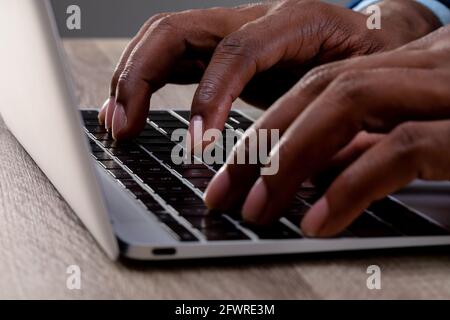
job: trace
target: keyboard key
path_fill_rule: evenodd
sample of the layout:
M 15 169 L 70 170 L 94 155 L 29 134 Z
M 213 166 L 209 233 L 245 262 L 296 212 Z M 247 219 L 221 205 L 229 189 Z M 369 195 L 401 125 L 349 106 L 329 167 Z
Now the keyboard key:
M 198 178 L 192 178 L 188 181 L 196 188 L 197 188 L 203 192 L 205 191 L 210 181 L 210 179 Z
M 358 237 L 393 237 L 400 236 L 402 235 L 387 225 L 367 213 L 364 213 L 353 222 L 347 229 L 353 234 Z
M 198 239 L 188 230 L 182 225 L 178 223 L 175 219 L 171 217 L 167 217 L 167 221 L 163 221 L 166 226 L 170 228 L 175 235 L 177 236 L 179 241 L 187 242 L 198 241 Z
M 195 228 L 200 230 L 212 228 L 217 228 L 219 227 L 224 228 L 231 227 L 233 226 L 231 222 L 222 216 L 220 215 L 216 215 L 210 214 L 212 215 L 204 216 L 186 216 L 185 219 Z
M 368 211 L 372 212 L 373 214 L 386 222 L 405 235 L 414 236 L 441 235 L 449 235 L 448 231 L 422 217 L 401 204 L 390 199 L 388 198 L 375 202 L 369 207 Z
M 148 118 L 150 121 L 154 121 L 163 120 L 161 121 L 167 120 L 171 120 L 176 119 L 173 115 L 166 111 L 151 111 Z
M 100 133 L 104 134 L 108 133 L 106 129 L 102 126 L 98 125 L 86 125 L 85 127 L 88 132 L 93 134 L 96 133 Z
M 295 201 L 295 202 L 290 208 L 286 209 L 286 214 L 285 212 L 284 217 L 290 221 L 292 223 L 297 226 L 299 225 L 302 219 L 306 214 L 309 211 L 310 207 L 302 202 Z
M 126 188 L 136 187 L 140 187 L 138 183 L 133 179 L 129 178 L 125 179 L 118 179 L 122 184 Z
M 136 195 L 135 197 L 146 206 L 149 210 L 153 210 L 154 208 L 150 207 L 152 206 L 155 200 L 153 196 L 149 193 L 145 194 Z
M 172 166 L 176 171 L 180 171 L 192 169 L 203 170 L 209 170 L 207 166 L 205 164 L 201 163 L 194 163 L 194 160 L 192 160 L 192 163 L 188 164 L 172 165 Z
M 129 149 L 130 147 L 130 145 L 126 145 L 120 142 L 118 142 L 112 139 L 108 140 L 104 140 L 100 141 L 103 147 L 107 148 L 118 149 Z
M 300 188 L 300 189 L 297 194 L 297 196 L 309 204 L 313 204 L 324 194 L 317 189 L 315 188 Z
M 189 180 L 192 178 L 196 179 L 197 178 L 207 178 L 211 179 L 214 175 L 214 174 L 215 173 L 208 169 L 183 169 L 178 172 L 183 176 L 183 177 Z
M 173 207 L 177 210 L 180 215 L 184 217 L 193 216 L 207 216 L 211 214 L 210 210 L 203 204 L 201 205 L 193 206 L 189 206 L 182 204 L 173 204 L 172 207 Z
M 188 121 L 190 121 L 190 111 L 179 110 L 181 111 L 176 111 L 176 115 L 177 114 L 183 118 Z
M 158 217 L 162 215 L 166 215 L 169 213 L 152 197 L 141 197 L 143 198 L 139 199 L 147 208 L 149 210 L 154 214 L 158 216 Z
M 238 129 L 247 130 L 252 124 L 253 123 L 247 120 L 243 120 L 239 121 L 239 120 L 233 117 L 230 117 L 226 124 L 230 125 L 233 129 L 237 130 Z
M 92 152 L 104 152 L 103 149 L 94 142 L 92 141 L 90 144 L 91 153 Z
M 108 173 L 109 173 L 115 178 L 119 180 L 122 179 L 128 179 L 132 177 L 124 170 L 122 169 L 108 169 Z
M 157 120 L 153 120 L 153 122 L 161 128 L 166 129 L 177 129 L 179 128 L 186 129 L 189 127 L 186 124 L 174 118 L 174 120 L 166 121 Z
M 169 140 L 165 135 L 158 131 L 154 129 L 152 130 L 146 130 L 142 131 L 139 137 L 140 138 L 144 139 L 147 138 L 165 138 Z
M 159 153 L 154 153 L 155 156 L 166 165 L 171 166 L 174 164 L 172 158 L 171 152 L 169 153 L 157 152 Z
M 174 143 L 167 138 L 165 137 L 142 137 L 138 139 L 135 141 L 139 144 L 142 144 L 159 146 L 163 146 L 170 147 L 172 150 Z
M 131 191 L 131 192 L 135 197 L 139 199 L 140 198 L 145 198 L 150 194 L 140 186 L 138 184 L 133 186 L 128 186 L 127 189 Z
M 110 133 L 93 133 L 94 136 L 97 140 L 102 141 L 114 141 L 113 137 L 112 136 Z
M 279 221 L 271 225 L 263 227 L 259 226 L 252 225 L 244 223 L 243 226 L 253 232 L 261 239 L 267 240 L 268 239 L 297 239 L 302 238 L 300 234 L 294 231 Z
M 165 131 L 167 138 L 168 136 L 171 140 L 172 138 L 173 133 L 176 129 L 177 130 L 181 128 L 169 128 L 165 127 L 167 128 L 161 128 Z M 182 128 L 184 130 L 188 130 L 183 128 Z M 180 132 L 183 133 L 184 135 L 184 132 Z
M 240 121 L 249 121 L 249 119 L 245 116 L 238 112 L 234 110 L 229 113 L 229 116 L 234 118 Z
M 91 154 L 96 160 L 101 161 L 111 160 L 111 156 L 110 156 L 105 152 L 101 151 L 99 152 L 94 152 Z
M 83 122 L 85 126 L 102 126 L 99 123 L 98 119 L 84 119 Z
M 161 194 L 161 196 L 165 201 L 171 205 L 182 206 L 201 205 L 203 204 L 203 200 L 194 194 L 174 194 L 164 193 L 166 194 Z
M 155 186 L 161 183 L 166 183 L 171 182 L 175 183 L 180 183 L 178 179 L 174 176 L 167 172 L 168 173 L 164 173 L 156 174 L 157 173 L 149 174 L 143 174 L 139 176 L 143 181 L 143 182 L 147 184 L 151 187 Z
M 299 226 L 304 216 L 302 215 L 288 215 L 284 217 L 290 222 L 296 226 Z
M 209 241 L 221 241 L 244 240 L 249 240 L 250 238 L 232 224 L 231 223 L 225 227 L 213 227 L 205 229 L 200 230 L 205 237 Z
M 146 150 L 153 153 L 153 154 L 157 154 L 159 159 L 159 155 L 167 156 L 171 156 L 172 150 L 175 145 L 174 143 L 171 147 L 167 146 L 159 145 L 145 144 L 141 144 L 142 147 Z
M 351 238 L 355 237 L 354 233 L 353 235 L 349 230 L 345 230 L 343 231 L 336 236 L 335 238 Z
M 121 166 L 116 162 L 113 160 L 99 160 L 98 162 L 106 169 L 118 169 L 123 170 Z
M 132 165 L 128 164 L 127 166 L 131 171 L 139 176 L 139 175 L 144 174 L 152 174 L 157 173 L 166 172 L 167 170 L 159 165 L 151 165 L 153 164 L 145 165 L 134 164 Z
M 184 192 L 186 193 L 190 191 L 190 189 L 185 186 L 180 184 L 166 183 L 162 183 L 152 186 L 152 188 L 155 192 L 160 193 L 169 193 L 180 192 Z
M 115 156 L 119 157 L 120 156 L 126 156 L 131 157 L 136 156 L 134 157 L 146 156 L 148 157 L 149 155 L 140 149 L 136 147 L 137 148 L 107 148 L 108 151 Z
M 128 166 L 129 168 L 136 167 L 144 166 L 152 164 L 157 164 L 159 163 L 155 160 L 150 158 L 145 159 L 140 157 L 140 156 L 135 157 L 125 156 L 117 156 L 118 161 L 124 165 Z
M 82 109 L 81 114 L 82 119 L 87 120 L 96 120 L 98 124 L 98 111 L 96 110 L 83 110 Z
M 144 204 L 144 206 L 154 214 L 158 216 L 161 215 L 167 215 L 168 213 L 156 200 L 153 196 L 144 189 L 140 187 L 137 183 L 129 182 L 130 183 L 125 182 L 124 185 L 125 184 L 127 188 L 134 196 Z M 131 180 L 126 180 L 129 181 Z

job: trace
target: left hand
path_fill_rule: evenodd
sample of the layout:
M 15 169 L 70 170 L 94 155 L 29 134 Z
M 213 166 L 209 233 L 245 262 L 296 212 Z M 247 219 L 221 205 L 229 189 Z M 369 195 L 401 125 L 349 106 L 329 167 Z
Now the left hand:
M 110 95 L 99 114 L 99 119 L 112 134 L 115 139 L 125 140 L 139 135 L 147 121 L 150 100 L 153 94 L 168 83 L 184 84 L 199 83 L 191 106 L 191 124 L 198 123 L 205 129 L 223 129 L 233 103 L 239 96 L 253 104 L 264 108 L 270 105 L 294 85 L 308 71 L 314 66 L 347 58 L 391 50 L 423 36 L 436 29 L 441 24 L 428 9 L 414 1 L 406 0 L 387 0 L 380 2 L 382 30 L 368 30 L 366 14 L 315 0 L 280 0 L 231 8 L 216 8 L 159 14 L 150 18 L 125 50 L 111 80 Z
M 302 231 L 308 235 L 323 237 L 335 235 L 344 229 L 374 201 L 380 199 L 404 186 L 416 178 L 428 180 L 450 180 L 450 27 L 446 27 L 394 51 L 333 63 L 317 68 L 304 77 L 298 84 L 272 106 L 254 125 L 254 130 L 278 128 L 283 137 L 272 151 L 272 156 L 279 156 L 279 171 L 273 176 L 259 176 L 259 166 L 227 164 L 214 179 L 206 192 L 205 201 L 212 208 L 230 207 L 245 199 L 242 212 L 247 221 L 259 224 L 267 224 L 279 218 L 287 204 L 291 201 L 302 182 L 317 175 L 331 166 L 344 167 L 331 184 L 325 194 L 310 210 L 302 221 Z M 242 141 L 237 148 L 245 146 Z

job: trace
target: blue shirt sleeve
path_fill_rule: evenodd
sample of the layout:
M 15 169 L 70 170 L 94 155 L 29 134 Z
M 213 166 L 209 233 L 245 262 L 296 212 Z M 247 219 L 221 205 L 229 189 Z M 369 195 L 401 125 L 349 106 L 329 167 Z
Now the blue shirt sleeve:
M 361 2 L 363 1 L 361 0 L 353 0 L 347 5 L 349 9 L 350 8 L 353 8 Z M 448 8 L 450 9 L 450 0 L 436 0 L 438 1 L 444 5 Z
M 438 18 L 442 25 L 446 25 L 450 24 L 450 0 L 414 0 L 423 5 L 429 9 Z M 360 9 L 365 7 L 371 4 L 378 2 L 382 0 L 353 0 L 348 4 L 348 8 L 359 11 Z

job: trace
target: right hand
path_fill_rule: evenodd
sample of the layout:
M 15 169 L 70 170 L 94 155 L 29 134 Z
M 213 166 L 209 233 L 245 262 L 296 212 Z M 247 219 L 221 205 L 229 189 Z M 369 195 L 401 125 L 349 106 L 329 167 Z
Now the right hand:
M 246 132 L 223 167 L 210 183 L 205 193 L 205 201 L 210 209 L 224 210 L 242 206 L 242 216 L 249 223 L 266 225 L 278 220 L 292 201 L 304 181 L 325 173 L 326 181 L 320 181 L 320 189 L 325 191 L 323 195 L 306 214 L 301 223 L 302 232 L 308 236 L 325 237 L 336 235 L 349 225 L 375 201 L 395 192 L 416 179 L 435 181 L 450 180 L 450 25 L 429 35 L 395 50 L 374 55 L 346 60 L 325 65 L 312 71 L 305 77 L 256 121 L 251 130 Z M 236 161 L 240 157 L 247 160 L 251 136 L 258 138 L 272 129 L 279 129 L 282 138 L 274 145 L 266 162 L 276 169 L 272 175 L 261 175 L 260 165 L 242 164 Z M 261 140 L 254 140 L 254 145 L 260 146 Z
M 440 26 L 436 18 L 424 7 L 409 0 L 385 0 L 380 5 L 383 11 L 381 30 L 368 30 L 366 26 L 367 15 L 337 6 L 309 0 L 290 0 L 230 8 L 219 8 L 160 14 L 149 19 L 125 50 L 112 79 L 109 98 L 100 113 L 99 119 L 113 135 L 115 139 L 126 139 L 138 135 L 145 125 L 151 96 L 167 83 L 187 84 L 200 82 L 193 100 L 191 112 L 191 123 L 200 121 L 204 130 L 212 128 L 222 130 L 234 99 L 241 97 L 257 106 L 269 106 L 287 91 L 310 69 L 320 64 L 356 56 L 393 49 L 422 36 Z M 408 28 L 411 22 L 415 23 L 415 28 Z

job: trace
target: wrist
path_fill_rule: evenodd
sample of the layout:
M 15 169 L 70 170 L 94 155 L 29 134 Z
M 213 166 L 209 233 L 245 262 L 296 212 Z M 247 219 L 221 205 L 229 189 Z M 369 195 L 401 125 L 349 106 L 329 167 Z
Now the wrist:
M 386 31 L 390 33 L 393 46 L 398 46 L 427 35 L 441 26 L 439 19 L 426 7 L 416 1 L 406 0 L 384 0 L 377 3 L 381 10 L 381 16 L 382 30 L 386 26 Z M 365 12 L 364 8 L 361 12 Z

